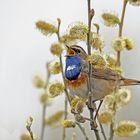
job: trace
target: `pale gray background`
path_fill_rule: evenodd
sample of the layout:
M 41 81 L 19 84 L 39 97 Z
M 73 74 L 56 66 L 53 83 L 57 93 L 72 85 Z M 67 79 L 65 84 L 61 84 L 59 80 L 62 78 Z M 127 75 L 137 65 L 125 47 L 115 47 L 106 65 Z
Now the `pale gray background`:
M 36 133 L 39 134 L 40 128 L 41 110 L 41 106 L 38 101 L 38 98 L 41 91 L 35 89 L 32 85 L 32 77 L 34 73 L 39 72 L 45 75 L 45 62 L 53 58 L 49 52 L 50 43 L 56 39 L 55 37 L 48 39 L 42 35 L 36 30 L 34 25 L 35 21 L 40 19 L 52 21 L 55 21 L 58 16 L 62 19 L 62 33 L 64 32 L 69 23 L 76 21 L 87 21 L 87 9 L 86 0 L 0 0 L 0 140 L 18 140 L 20 133 L 25 132 L 25 122 L 28 116 L 31 115 L 34 117 L 34 123 L 33 128 Z M 128 5 L 125 22 L 124 34 L 134 39 L 135 43 L 135 47 L 131 52 L 125 51 L 123 57 L 123 66 L 126 76 L 133 78 L 140 79 L 140 12 L 140 8 L 138 8 Z M 119 15 L 122 5 L 122 0 L 93 0 L 92 5 L 95 9 L 96 13 L 94 20 L 96 22 L 100 22 L 101 28 L 101 32 L 104 37 L 106 41 L 106 48 L 110 48 L 110 42 L 117 34 L 117 28 L 113 28 L 111 29 L 104 26 L 101 22 L 100 14 L 105 10 L 118 11 Z M 133 95 L 132 102 L 119 113 L 117 118 L 118 120 L 125 119 L 135 120 L 140 122 L 139 102 L 140 100 L 140 87 L 131 87 Z M 47 129 L 47 136 L 49 140 L 61 139 L 61 135 L 59 136 L 61 129 Z M 55 102 L 54 106 L 46 111 L 50 114 L 59 108 L 63 109 L 63 98 L 59 97 Z M 132 138 L 121 139 L 124 140 L 131 139 L 135 140 L 139 140 L 140 135 L 136 136 Z M 78 140 L 83 139 L 83 136 L 81 136 L 79 130 L 77 130 L 78 134 Z M 90 131 L 91 138 L 93 139 L 93 135 Z M 113 49 L 107 49 L 111 52 Z M 70 132 L 75 131 L 71 130 Z M 71 133 L 68 134 L 71 136 Z

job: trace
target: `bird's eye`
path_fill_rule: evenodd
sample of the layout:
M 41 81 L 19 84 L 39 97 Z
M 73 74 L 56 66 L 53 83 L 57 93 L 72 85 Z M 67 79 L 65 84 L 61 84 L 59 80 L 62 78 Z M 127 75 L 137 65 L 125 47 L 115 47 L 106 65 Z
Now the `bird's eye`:
M 73 50 L 78 54 L 80 54 L 80 50 L 74 48 Z
M 80 50 L 77 50 L 76 53 L 80 53 Z

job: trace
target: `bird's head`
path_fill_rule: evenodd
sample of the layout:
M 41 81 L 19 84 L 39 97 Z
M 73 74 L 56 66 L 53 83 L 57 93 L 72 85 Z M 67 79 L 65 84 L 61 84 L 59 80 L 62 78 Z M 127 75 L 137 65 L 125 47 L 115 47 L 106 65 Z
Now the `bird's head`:
M 67 50 L 67 55 L 65 56 L 79 56 L 83 59 L 86 59 L 87 57 L 87 55 L 84 49 L 81 47 L 77 45 L 73 45 L 71 46 L 66 46 Z

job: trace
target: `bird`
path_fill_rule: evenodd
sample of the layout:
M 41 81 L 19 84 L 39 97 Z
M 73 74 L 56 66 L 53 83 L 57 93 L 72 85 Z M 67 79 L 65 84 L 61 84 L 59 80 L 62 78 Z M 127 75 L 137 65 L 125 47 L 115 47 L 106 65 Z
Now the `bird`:
M 82 98 L 84 99 L 88 99 L 88 78 L 89 68 L 89 64 L 88 59 L 87 61 L 88 56 L 84 49 L 80 46 L 76 45 L 70 45 L 72 46 L 67 46 L 67 52 L 65 62 L 65 72 L 64 70 L 65 78 L 65 83 L 71 95 L 77 96 Z M 100 100 L 100 101 L 104 99 L 104 97 L 110 94 L 112 94 L 116 87 L 116 81 L 118 80 L 120 84 L 120 86 L 125 86 L 140 85 L 140 81 L 123 77 L 124 76 L 120 75 L 115 71 L 114 71 L 107 67 L 103 69 L 94 67 L 94 65 L 92 65 L 91 80 L 92 101 L 96 101 Z

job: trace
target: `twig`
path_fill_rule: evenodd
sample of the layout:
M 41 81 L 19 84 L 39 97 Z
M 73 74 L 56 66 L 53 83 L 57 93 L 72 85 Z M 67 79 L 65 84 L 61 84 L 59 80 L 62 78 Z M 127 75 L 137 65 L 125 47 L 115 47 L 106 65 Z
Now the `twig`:
M 93 120 L 93 113 L 94 111 L 92 107 L 92 95 L 91 91 L 92 93 L 91 88 L 91 80 L 92 70 L 92 66 L 89 61 L 89 66 L 88 81 L 88 106 L 90 113 L 90 119 Z M 88 26 L 87 41 L 87 47 L 88 55 L 91 55 L 91 51 L 90 40 L 91 24 L 92 19 L 93 15 L 93 13 L 91 16 L 91 10 L 90 6 L 91 8 L 90 0 L 87 0 L 88 8 Z M 93 126 L 93 122 L 89 123 L 91 124 L 91 129 L 93 130 L 94 129 Z
M 33 133 L 31 129 L 28 129 L 28 131 L 32 140 L 35 140 L 33 134 Z
M 103 127 L 101 123 L 99 121 L 99 127 L 100 125 L 101 132 L 103 136 L 104 140 L 107 140 L 107 138 Z
M 40 140 L 43 140 L 44 139 L 44 135 L 45 127 L 44 121 L 46 113 L 46 105 L 43 105 L 42 116 L 42 120 L 41 133 Z
M 32 140 L 35 140 L 33 134 L 34 133 L 30 130 L 31 131 L 28 131 Z
M 64 118 L 66 121 L 67 117 L 68 107 L 68 103 L 66 95 L 65 97 L 65 111 Z M 63 126 L 63 129 L 62 140 L 65 140 L 66 138 L 66 130 Z
M 40 140 L 43 140 L 44 138 L 45 126 L 44 122 L 46 113 L 46 104 L 43 104 L 42 113 L 42 120 L 41 133 Z M 46 65 L 46 71 L 47 75 L 46 82 L 44 89 L 44 91 L 46 91 L 49 79 L 50 79 L 50 74 L 48 70 L 48 62 Z
M 101 131 L 101 132 L 103 136 L 104 140 L 108 140 L 107 139 L 103 126 L 100 122 L 98 118 L 99 118 L 99 115 L 97 113 L 97 118 Z
M 33 133 L 31 129 L 32 124 L 33 120 L 32 116 L 31 118 L 30 116 L 26 122 L 26 128 L 29 133 L 32 140 L 35 140 Z
M 91 9 L 91 1 L 89 0 L 87 0 L 88 10 L 88 26 L 87 41 L 87 47 L 88 55 L 91 55 L 91 48 L 90 43 L 91 29 L 91 25 L 92 19 L 94 15 L 94 9 Z M 91 85 L 92 69 L 92 63 L 91 65 L 89 61 L 89 66 L 88 81 L 88 106 L 90 113 L 90 119 L 93 120 L 93 116 L 94 110 L 92 106 L 93 106 L 92 103 L 92 90 Z M 92 120 L 90 124 L 91 126 L 91 130 L 94 130 L 95 134 L 97 140 L 101 140 L 100 139 L 99 133 L 97 129 L 95 129 L 95 121 L 94 124 Z
M 81 131 L 85 138 L 85 140 L 89 140 L 89 138 L 88 138 L 84 128 L 81 126 L 79 122 L 76 122 L 77 125 Z
M 114 136 L 114 130 L 113 132 L 114 123 L 114 119 L 111 123 L 110 128 L 110 136 L 109 140 L 113 140 Z
M 121 37 L 122 37 L 123 26 L 124 24 L 124 20 L 126 9 L 126 5 L 127 7 L 128 0 L 124 0 L 122 12 L 121 21 L 119 25 L 119 31 L 118 36 Z M 121 56 L 120 52 L 117 52 L 117 65 L 120 66 L 121 65 L 120 60 L 120 56 L 121 58 L 120 54 Z
M 123 27 L 125 14 L 126 10 L 126 5 L 127 7 L 128 0 L 124 0 L 122 13 L 120 25 L 119 23 L 119 37 L 123 36 L 122 35 Z

